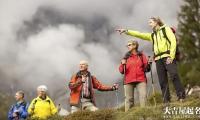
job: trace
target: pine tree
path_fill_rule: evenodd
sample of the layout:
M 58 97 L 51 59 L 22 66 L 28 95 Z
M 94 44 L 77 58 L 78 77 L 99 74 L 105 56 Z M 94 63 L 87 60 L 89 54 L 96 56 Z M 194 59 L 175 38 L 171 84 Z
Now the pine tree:
M 178 18 L 179 22 L 178 27 L 178 35 L 180 50 L 184 57 L 180 64 L 180 71 L 182 79 L 185 84 L 200 85 L 200 0 L 184 0 L 184 4 L 181 6 L 181 10 L 179 13 Z

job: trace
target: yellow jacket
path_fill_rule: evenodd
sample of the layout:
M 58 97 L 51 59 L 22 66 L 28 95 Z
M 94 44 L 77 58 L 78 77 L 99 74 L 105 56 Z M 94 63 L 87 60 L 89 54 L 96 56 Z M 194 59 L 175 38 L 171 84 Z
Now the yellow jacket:
M 169 58 L 173 59 L 175 58 L 176 48 L 176 38 L 170 27 L 169 27 L 165 25 L 161 26 L 157 31 L 156 29 L 154 36 L 153 34 L 154 41 L 155 42 L 153 42 L 152 37 L 152 33 L 142 33 L 138 31 L 130 30 L 127 31 L 126 34 L 129 35 L 145 40 L 151 41 L 154 43 L 153 46 L 153 50 L 155 55 L 158 55 L 164 52 L 169 51 L 169 53 L 166 53 L 159 56 L 155 57 L 155 61 L 156 60 L 166 57 L 171 57 Z M 166 34 L 169 39 L 169 41 L 165 38 L 161 29 L 163 28 L 165 27 Z M 169 42 L 170 40 L 170 44 Z
M 54 115 L 56 112 L 57 114 L 57 109 L 54 104 L 52 100 L 47 96 L 45 100 L 42 100 L 42 99 L 38 97 L 32 100 L 32 101 L 28 109 L 28 113 L 32 116 L 30 117 L 37 117 L 41 119 L 45 119 L 49 116 Z

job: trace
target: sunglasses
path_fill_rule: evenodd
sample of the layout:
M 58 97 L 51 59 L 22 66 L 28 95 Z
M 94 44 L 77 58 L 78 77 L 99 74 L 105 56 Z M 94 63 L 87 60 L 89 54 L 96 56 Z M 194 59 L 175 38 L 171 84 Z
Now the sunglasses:
M 128 44 L 127 47 L 129 46 L 136 45 L 135 43 L 131 44 Z

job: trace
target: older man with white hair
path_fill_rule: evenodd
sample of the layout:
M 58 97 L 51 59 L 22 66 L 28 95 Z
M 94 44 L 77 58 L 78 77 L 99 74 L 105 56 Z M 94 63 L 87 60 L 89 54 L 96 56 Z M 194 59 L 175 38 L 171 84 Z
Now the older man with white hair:
M 38 97 L 34 98 L 31 103 L 28 109 L 28 111 L 32 118 L 33 116 L 33 118 L 46 119 L 48 117 L 57 113 L 57 109 L 54 104 L 52 100 L 47 96 L 47 90 L 48 90 L 46 86 L 45 85 L 41 85 L 37 87 L 37 91 Z
M 79 110 L 86 110 L 95 111 L 99 109 L 95 106 L 94 93 L 93 89 L 96 89 L 102 91 L 112 91 L 118 89 L 118 85 L 114 84 L 113 86 L 107 86 L 103 85 L 97 80 L 95 76 L 91 75 L 91 74 L 88 70 L 88 62 L 85 60 L 81 60 L 79 66 L 79 70 L 77 73 L 73 75 L 69 83 L 69 87 L 71 90 L 70 97 L 71 113 L 75 112 Z

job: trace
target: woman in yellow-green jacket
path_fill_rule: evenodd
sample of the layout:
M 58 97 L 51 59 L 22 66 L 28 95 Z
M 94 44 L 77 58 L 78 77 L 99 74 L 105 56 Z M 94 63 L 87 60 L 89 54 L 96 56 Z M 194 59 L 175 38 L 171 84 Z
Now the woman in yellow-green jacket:
M 153 42 L 153 49 L 156 65 L 159 81 L 161 87 L 163 98 L 163 102 L 165 103 L 169 103 L 170 101 L 170 95 L 168 81 L 167 72 L 169 72 L 171 78 L 173 83 L 176 90 L 176 93 L 179 101 L 183 101 L 184 97 L 185 99 L 185 94 L 184 89 L 180 81 L 179 75 L 178 75 L 176 62 L 175 57 L 177 44 L 176 43 L 176 38 L 170 27 L 166 26 L 161 20 L 160 18 L 153 17 L 149 19 L 149 26 L 152 28 L 153 32 L 151 33 L 143 33 L 138 31 L 125 29 L 117 29 L 116 31 L 120 33 L 120 34 L 124 33 L 128 35 L 136 37 L 141 39 L 146 40 Z M 166 37 L 167 35 L 167 39 Z
M 48 117 L 57 113 L 57 109 L 54 104 L 52 100 L 46 95 L 47 89 L 48 88 L 44 85 L 42 85 L 37 88 L 38 97 L 34 98 L 31 103 L 28 109 L 28 112 L 31 116 L 33 118 L 46 119 Z

